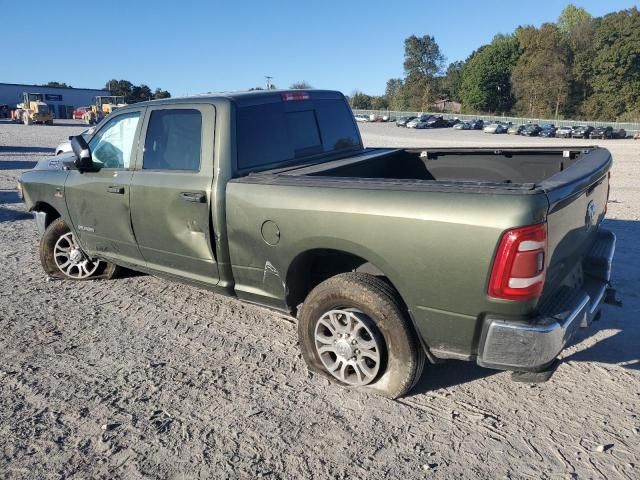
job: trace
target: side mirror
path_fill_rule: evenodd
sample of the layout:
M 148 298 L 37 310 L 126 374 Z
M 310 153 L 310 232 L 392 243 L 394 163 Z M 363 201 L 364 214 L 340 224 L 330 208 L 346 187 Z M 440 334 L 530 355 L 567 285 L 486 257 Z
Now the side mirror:
M 94 165 L 92 159 L 92 155 L 89 146 L 83 137 L 81 135 L 72 137 L 71 142 L 71 146 L 74 153 L 76 157 L 75 164 L 76 167 L 80 172 L 85 171 L 90 171 L 94 169 Z

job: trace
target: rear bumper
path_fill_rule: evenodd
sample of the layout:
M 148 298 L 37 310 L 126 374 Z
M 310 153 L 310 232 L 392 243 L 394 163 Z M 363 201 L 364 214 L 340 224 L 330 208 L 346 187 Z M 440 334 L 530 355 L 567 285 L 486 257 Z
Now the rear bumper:
M 616 236 L 611 232 L 602 229 L 590 253 L 583 262 L 584 278 L 583 287 L 579 290 L 562 289 L 555 297 L 540 308 L 542 313 L 535 318 L 527 321 L 518 321 L 503 319 L 490 315 L 485 319 L 481 335 L 477 363 L 482 366 L 504 370 L 529 371 L 539 371 L 551 364 L 569 341 L 579 327 L 588 327 L 598 314 L 605 297 L 611 274 L 611 266 L 615 250 Z

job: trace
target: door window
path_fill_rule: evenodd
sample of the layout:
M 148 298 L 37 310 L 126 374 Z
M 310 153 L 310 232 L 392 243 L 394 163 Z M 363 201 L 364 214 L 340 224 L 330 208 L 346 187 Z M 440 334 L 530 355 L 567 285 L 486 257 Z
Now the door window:
M 91 138 L 89 145 L 91 150 L 93 162 L 102 168 L 115 168 L 126 169 L 130 168 L 135 135 L 140 115 L 138 111 L 117 116 L 109 121 Z
M 194 109 L 168 109 L 152 111 L 147 129 L 143 161 L 143 169 L 198 171 L 200 167 L 202 118 L 201 111 Z

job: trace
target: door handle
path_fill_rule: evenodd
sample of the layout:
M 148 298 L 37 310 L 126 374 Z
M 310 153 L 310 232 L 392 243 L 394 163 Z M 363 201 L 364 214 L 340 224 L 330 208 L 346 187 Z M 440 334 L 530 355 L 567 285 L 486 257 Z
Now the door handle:
M 121 186 L 110 186 L 107 188 L 107 192 L 109 193 L 120 194 L 124 194 L 125 192 L 125 188 Z
M 190 202 L 199 203 L 205 203 L 206 201 L 206 194 L 202 192 L 182 192 L 181 194 L 181 198 L 186 201 Z

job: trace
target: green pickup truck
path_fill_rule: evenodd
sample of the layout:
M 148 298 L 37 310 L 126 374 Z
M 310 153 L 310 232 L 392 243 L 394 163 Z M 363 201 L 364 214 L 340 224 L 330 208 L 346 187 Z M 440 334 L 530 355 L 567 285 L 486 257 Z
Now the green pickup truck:
M 277 310 L 297 318 L 300 346 L 309 368 L 345 385 L 394 397 L 403 396 L 416 383 L 427 360 L 466 359 L 486 367 L 513 371 L 519 380 L 548 378 L 559 354 L 579 326 L 587 327 L 613 292 L 609 285 L 616 236 L 600 226 L 608 206 L 610 153 L 599 147 L 499 148 L 364 148 L 351 110 L 340 92 L 314 90 L 245 92 L 152 101 L 123 107 L 103 121 L 89 139 L 73 137 L 73 152 L 40 163 L 20 178 L 20 190 L 41 234 L 40 258 L 47 275 L 65 279 L 112 278 L 121 267 L 185 282 Z

